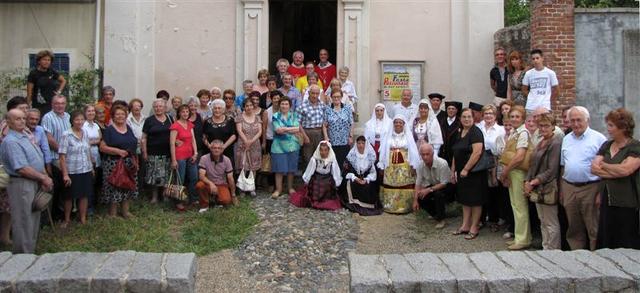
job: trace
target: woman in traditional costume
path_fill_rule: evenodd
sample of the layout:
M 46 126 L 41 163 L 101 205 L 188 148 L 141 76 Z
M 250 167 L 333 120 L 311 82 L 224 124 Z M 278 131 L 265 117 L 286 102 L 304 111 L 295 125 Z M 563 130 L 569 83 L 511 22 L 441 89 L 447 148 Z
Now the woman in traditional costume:
M 416 145 L 406 118 L 401 114 L 397 114 L 393 120 L 393 129 L 387 133 L 385 137 L 381 142 L 378 168 L 384 169 L 383 183 L 380 189 L 380 197 L 385 212 L 397 214 L 411 213 L 413 200 L 416 176 L 415 171 L 419 165 L 421 160 L 418 153 Z
M 303 181 L 307 184 L 307 196 L 310 201 L 312 207 L 317 209 L 336 210 L 341 208 L 341 204 L 337 192 L 337 187 L 341 185 L 342 180 L 339 163 L 338 165 L 335 155 L 328 141 L 321 141 L 318 145 L 302 177 Z
M 345 179 L 343 198 L 343 204 L 346 208 L 363 216 L 378 215 L 382 213 L 381 205 L 378 193 L 379 187 L 376 181 L 377 177 L 377 173 L 375 165 L 376 159 L 376 153 L 371 144 L 369 144 L 364 136 L 360 136 L 356 139 L 356 143 L 352 148 L 347 155 L 344 168 L 346 174 Z
M 374 106 L 374 111 L 371 116 L 371 119 L 366 122 L 364 135 L 367 141 L 372 145 L 378 158 L 379 153 L 379 149 L 381 144 L 381 140 L 385 137 L 386 133 L 390 131 L 392 127 L 392 121 L 389 117 L 386 110 L 386 105 L 379 103 Z
M 438 154 L 440 149 L 443 144 L 443 140 L 442 131 L 439 123 L 436 117 L 429 117 L 431 111 L 429 108 L 430 101 L 426 99 L 422 99 L 419 105 L 419 111 L 417 117 L 412 122 L 412 134 L 417 147 L 419 148 L 422 143 L 428 143 L 432 145 L 434 150 L 434 154 Z

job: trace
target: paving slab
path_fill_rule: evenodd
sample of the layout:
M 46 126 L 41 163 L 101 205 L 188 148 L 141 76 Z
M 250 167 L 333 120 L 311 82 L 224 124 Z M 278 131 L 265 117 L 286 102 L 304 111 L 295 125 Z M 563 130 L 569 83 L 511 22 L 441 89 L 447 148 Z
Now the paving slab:
M 92 291 L 97 292 L 111 293 L 112 292 L 124 292 L 125 288 L 126 280 L 130 267 L 135 257 L 136 253 L 135 251 L 116 251 L 109 254 L 107 258 L 96 274 L 92 277 L 91 284 Z
M 102 265 L 109 256 L 109 254 L 103 253 L 81 253 L 71 262 L 66 270 L 62 274 L 59 280 L 59 292 L 89 292 L 91 288 L 91 282 L 93 277 L 101 267 Z
M 640 263 L 635 262 L 623 254 L 620 250 L 606 249 L 601 249 L 594 252 L 598 255 L 609 260 L 614 263 L 617 267 L 633 277 L 637 281 L 635 282 L 640 282 Z
M 543 268 L 549 271 L 555 277 L 557 282 L 557 286 L 555 292 L 575 292 L 576 288 L 576 283 L 573 276 L 569 272 L 565 270 L 560 266 L 544 258 L 534 251 L 525 251 L 524 253 L 531 259 L 538 264 Z
M 422 292 L 437 292 L 435 293 L 454 292 L 457 286 L 457 281 L 455 277 L 448 268 L 436 254 L 430 253 L 416 253 L 412 254 L 405 254 L 404 256 L 407 261 L 419 275 L 421 281 L 420 290 Z
M 389 274 L 382 261 L 378 255 L 361 255 L 353 253 L 349 253 L 350 284 L 351 292 L 353 293 L 368 292 L 389 292 L 390 284 Z
M 558 289 L 558 278 L 548 270 L 544 268 L 523 252 L 517 251 L 500 251 L 495 253 L 504 263 L 520 273 L 526 278 L 529 290 L 529 292 L 536 293 L 544 293 L 558 291 L 563 291 Z
M 0 266 L 12 256 L 12 253 L 7 251 L 3 251 L 5 252 L 0 252 Z
M 64 253 L 45 254 L 40 256 L 35 263 L 20 275 L 16 281 L 16 288 L 18 292 L 58 292 L 59 288 L 58 283 L 59 278 L 67 267 L 80 253 L 76 252 L 62 252 Z
M 457 279 L 457 292 L 463 293 L 466 292 L 486 292 L 485 284 L 485 280 L 483 279 L 481 274 L 467 256 L 465 253 L 443 253 L 438 255 L 439 257 Z
M 625 249 L 615 249 L 626 256 L 630 259 L 637 263 L 640 263 L 640 250 L 638 250 L 623 248 Z
M 420 276 L 407 261 L 404 256 L 396 254 L 391 254 L 387 255 L 382 255 L 381 257 L 388 272 L 391 280 L 391 290 L 394 292 L 415 292 L 420 290 L 421 281 Z
M 620 291 L 635 287 L 636 283 L 633 277 L 618 269 L 614 263 L 590 251 L 582 250 L 577 250 L 566 253 L 572 254 L 576 259 L 597 272 L 602 276 L 602 290 L 607 292 L 616 291 Z
M 576 292 L 583 292 L 587 293 L 594 292 L 602 292 L 602 276 L 595 271 L 577 260 L 574 255 L 571 254 L 564 251 L 556 250 L 544 250 L 540 251 L 532 252 L 559 266 L 564 270 L 568 272 L 573 279 Z
M 169 253 L 165 255 L 164 268 L 166 275 L 167 286 L 165 292 L 195 292 L 195 281 L 197 266 L 197 261 L 195 253 Z
M 26 270 L 37 260 L 38 256 L 30 254 L 15 254 L 5 261 L 0 267 L 0 292 L 13 292 L 17 291 L 15 284 L 16 279 Z
M 161 292 L 166 286 L 166 280 L 163 279 L 162 273 L 163 253 L 137 253 L 129 271 L 126 283 L 127 292 L 136 293 L 142 293 Z
M 526 292 L 527 288 L 527 279 L 521 274 L 509 267 L 494 254 L 490 252 L 482 252 L 478 253 L 472 253 L 468 255 L 469 258 L 475 265 L 481 273 L 486 282 L 489 292 L 496 293 Z

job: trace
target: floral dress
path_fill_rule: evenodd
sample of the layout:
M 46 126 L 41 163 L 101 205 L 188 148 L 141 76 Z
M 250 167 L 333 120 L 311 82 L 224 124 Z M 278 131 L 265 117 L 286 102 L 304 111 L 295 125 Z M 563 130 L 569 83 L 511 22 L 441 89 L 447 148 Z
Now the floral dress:
M 527 97 L 523 95 L 522 90 L 522 83 L 524 76 L 526 72 L 523 69 L 518 76 L 513 74 L 509 75 L 509 83 L 511 88 L 512 94 L 512 99 L 516 105 L 518 105 L 525 106 L 527 101 Z
M 261 167 L 261 161 L 262 157 L 261 152 L 261 147 L 259 139 L 249 146 L 245 146 L 244 142 L 239 138 L 235 152 L 235 167 L 238 171 L 243 169 L 251 171 L 258 171 Z M 262 127 L 262 125 L 260 117 L 256 116 L 252 124 L 246 121 L 243 115 L 238 115 L 236 119 L 236 124 L 240 123 L 241 125 L 242 131 L 247 139 L 250 139 L 258 134 Z M 245 156 L 245 150 L 247 161 L 244 160 Z

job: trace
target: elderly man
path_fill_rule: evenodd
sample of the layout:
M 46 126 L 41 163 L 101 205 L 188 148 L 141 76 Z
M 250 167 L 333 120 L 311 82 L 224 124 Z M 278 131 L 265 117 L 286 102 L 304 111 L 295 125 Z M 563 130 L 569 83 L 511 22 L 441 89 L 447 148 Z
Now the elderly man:
M 506 56 L 506 52 L 504 48 L 499 47 L 495 50 L 494 54 L 495 65 L 490 71 L 490 85 L 494 93 L 495 97 L 506 99 L 507 95 L 507 89 L 509 74 L 507 67 Z
M 244 107 L 242 105 L 245 98 L 249 97 L 249 95 L 253 90 L 253 81 L 251 80 L 245 80 L 242 82 L 243 90 L 243 94 L 239 95 L 240 96 L 235 97 L 235 104 L 236 108 L 241 109 Z
M 394 117 L 396 115 L 401 114 L 409 120 L 406 121 L 413 121 L 418 110 L 418 106 L 412 103 L 412 98 L 413 98 L 411 89 L 404 89 L 401 94 L 401 103 L 395 104 L 392 109 L 391 117 Z
M 70 120 L 70 116 L 66 111 L 66 97 L 60 95 L 53 97 L 52 104 L 52 110 L 44 115 L 41 124 L 47 134 L 47 138 L 51 152 L 52 161 L 51 162 L 51 175 L 54 181 L 55 185 L 53 193 L 53 202 L 55 207 L 52 211 L 54 217 L 60 216 L 61 211 L 57 204 L 61 204 L 62 194 L 64 190 L 64 184 L 62 180 L 62 174 L 59 163 L 58 146 L 61 141 L 64 132 L 71 128 Z
M 233 168 L 230 159 L 223 155 L 224 147 L 224 143 L 220 140 L 215 139 L 209 144 L 210 151 L 210 155 L 205 155 L 201 157 L 199 164 L 199 180 L 195 187 L 199 197 L 200 208 L 199 212 L 203 213 L 208 210 L 211 197 L 217 198 L 219 202 L 225 198 L 231 197 L 234 205 L 238 205 L 238 200 L 235 194 L 235 184 L 233 176 Z
M 329 61 L 329 52 L 325 49 L 321 49 L 319 52 L 319 62 L 315 70 L 319 77 L 319 84 L 323 84 L 324 86 L 323 90 L 326 91 L 332 79 L 336 77 L 337 71 L 336 66 Z
M 105 124 L 109 124 L 111 118 L 110 116 L 111 108 L 113 104 L 114 98 L 116 93 L 114 88 L 108 85 L 103 87 L 101 92 L 102 94 L 102 98 L 95 104 L 98 106 L 102 106 L 105 110 Z M 44 113 L 45 115 L 48 113 Z
M 35 140 L 36 145 L 38 145 L 43 153 L 45 165 L 47 172 L 50 176 L 52 173 L 51 166 L 52 158 L 47 136 L 46 132 L 43 127 L 39 125 L 41 116 L 40 110 L 33 108 L 27 111 L 27 115 L 26 124 L 28 129 L 33 133 Z
M 39 188 L 47 191 L 52 189 L 53 185 L 52 179 L 45 172 L 43 155 L 38 146 L 33 143 L 26 132 L 26 115 L 22 110 L 15 109 L 8 111 L 7 120 L 10 130 L 0 146 L 0 160 L 10 177 L 9 184 L 7 188 L 11 209 L 11 219 L 13 238 L 13 253 L 34 253 L 35 251 L 40 221 L 40 211 L 32 211 L 32 203 Z
M 292 62 L 288 68 L 287 67 L 287 72 L 290 73 L 293 79 L 294 84 L 296 83 L 298 78 L 307 74 L 306 73 L 305 65 L 303 64 L 304 60 L 304 54 L 303 52 L 298 50 L 298 51 L 293 52 L 292 57 Z
M 277 87 L 279 88 L 283 86 L 283 82 L 282 77 L 283 79 L 284 74 L 286 74 L 289 66 L 290 66 L 290 64 L 288 60 L 284 58 L 280 58 L 276 63 L 276 67 L 277 71 L 275 74 Z
M 304 145 L 302 149 L 303 153 L 303 157 L 307 163 L 308 162 L 319 143 L 323 138 L 322 126 L 326 121 L 325 110 L 326 106 L 319 98 L 321 91 L 320 87 L 317 85 L 312 85 L 309 89 L 309 99 L 303 102 L 297 111 L 301 126 L 304 139 Z
M 600 177 L 591 174 L 591 163 L 601 146 L 606 140 L 605 136 L 589 127 L 589 113 L 587 109 L 581 106 L 575 106 L 570 109 L 568 113 L 571 125 L 572 132 L 564 137 L 561 150 L 561 164 L 564 168 L 561 185 L 560 202 L 565 208 L 568 221 L 568 227 L 566 237 L 572 250 L 588 248 L 592 250 L 596 249 L 596 243 L 599 215 L 597 201 Z
M 421 208 L 431 215 L 437 222 L 435 229 L 441 229 L 446 226 L 445 215 L 447 198 L 446 193 L 447 185 L 451 176 L 449 166 L 445 160 L 435 155 L 433 147 L 429 144 L 421 144 L 419 151 L 422 161 L 416 171 L 416 180 L 413 207 L 414 212 Z

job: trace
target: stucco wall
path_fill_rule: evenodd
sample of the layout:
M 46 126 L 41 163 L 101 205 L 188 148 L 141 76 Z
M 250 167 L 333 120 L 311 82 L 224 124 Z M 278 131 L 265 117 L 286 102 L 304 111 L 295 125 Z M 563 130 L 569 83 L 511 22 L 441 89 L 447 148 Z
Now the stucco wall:
M 590 110 L 592 124 L 593 128 L 606 134 L 606 126 L 604 122 L 604 118 L 608 112 L 614 109 L 625 106 L 625 101 L 637 101 L 640 97 L 639 92 L 624 93 L 624 68 L 623 31 L 628 30 L 639 30 L 639 18 L 638 9 L 616 8 L 618 9 L 575 9 L 576 58 L 576 88 L 577 104 L 585 106 Z M 639 113 L 640 109 L 636 108 L 632 112 Z M 640 71 L 637 67 L 634 72 Z M 640 118 L 636 114 L 636 119 Z
M 92 56 L 93 52 L 95 21 L 95 3 L 62 3 L 57 4 L 35 3 L 28 4 L 22 3 L 0 3 L 0 43 L 0 70 L 9 70 L 20 67 L 28 67 L 27 49 L 39 49 L 49 48 L 69 50 L 71 59 L 71 69 L 84 65 L 92 66 L 85 54 Z M 41 32 L 34 18 L 40 26 Z M 43 34 L 49 42 L 47 43 Z

